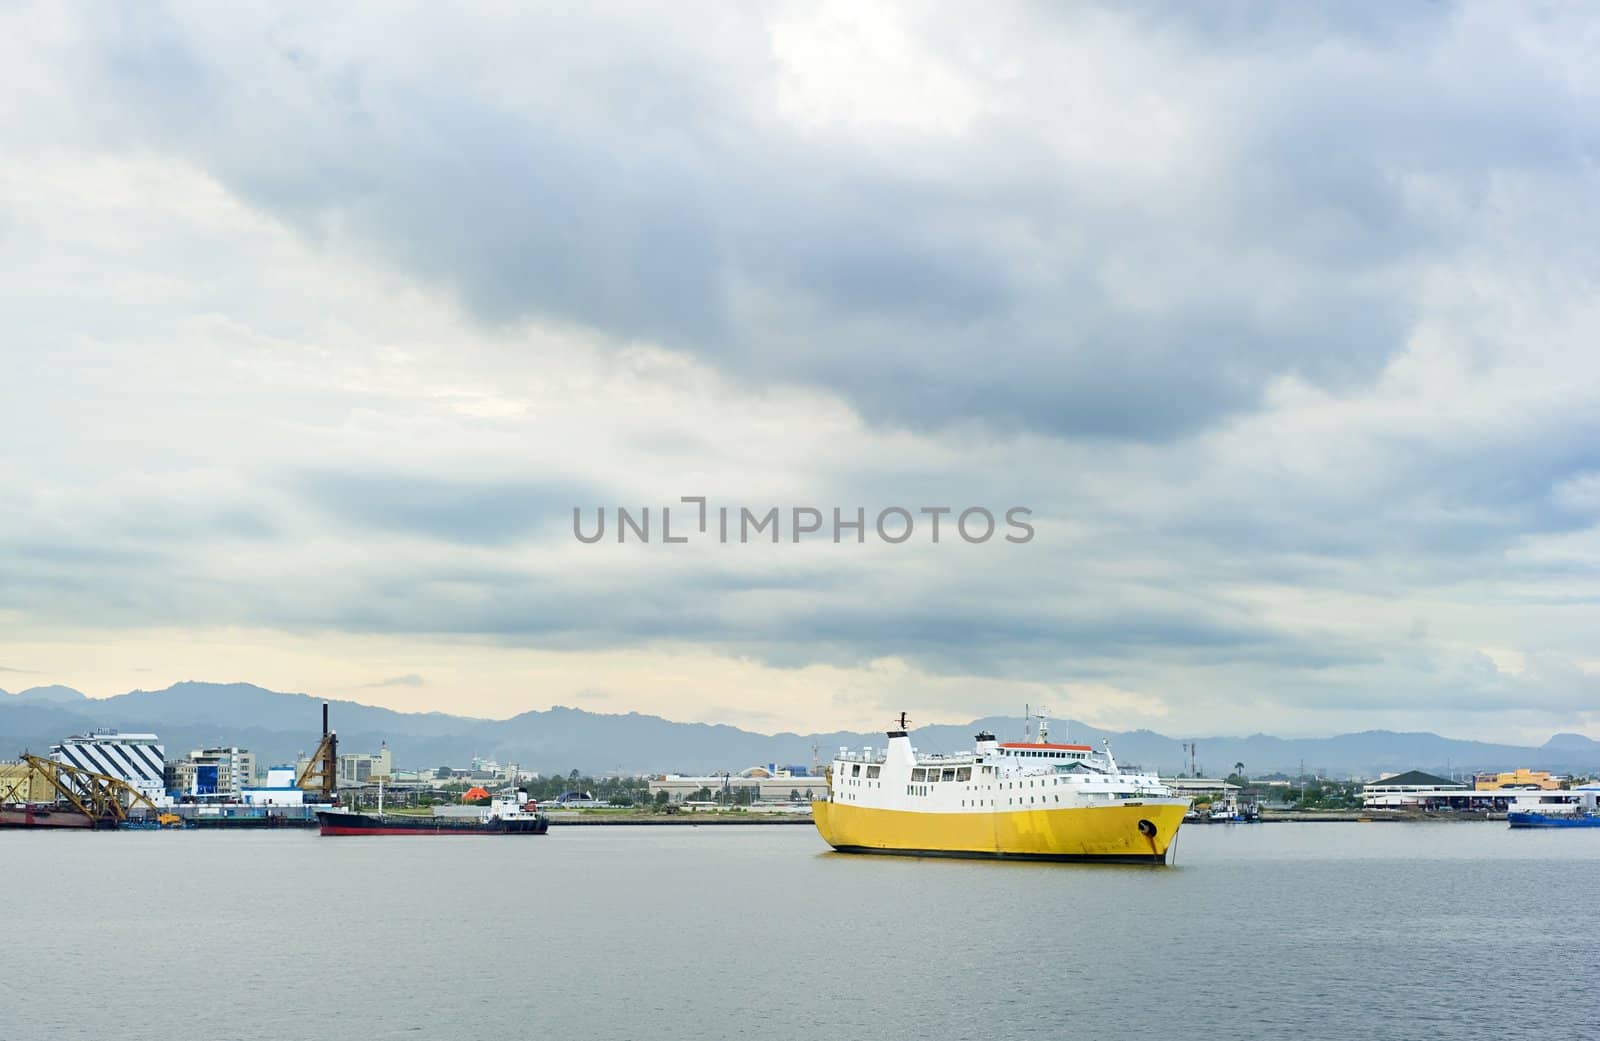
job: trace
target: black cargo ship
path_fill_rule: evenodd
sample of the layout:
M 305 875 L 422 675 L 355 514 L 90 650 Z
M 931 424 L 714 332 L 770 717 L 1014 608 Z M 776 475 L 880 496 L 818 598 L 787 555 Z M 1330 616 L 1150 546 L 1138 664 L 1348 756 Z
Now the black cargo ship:
M 542 813 L 521 811 L 504 815 L 491 815 L 482 819 L 424 816 L 367 814 L 343 811 L 319 811 L 320 833 L 324 836 L 420 835 L 543 835 L 548 831 L 549 819 Z

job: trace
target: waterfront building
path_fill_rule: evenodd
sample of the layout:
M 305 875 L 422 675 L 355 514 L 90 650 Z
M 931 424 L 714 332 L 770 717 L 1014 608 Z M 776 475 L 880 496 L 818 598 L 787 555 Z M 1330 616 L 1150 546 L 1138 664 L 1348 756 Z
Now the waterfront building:
M 299 807 L 305 805 L 305 792 L 292 784 L 286 786 L 264 787 L 252 787 L 243 789 L 240 793 L 240 801 L 248 805 L 266 807 Z
M 164 769 L 164 781 L 166 790 L 176 795 L 222 795 L 238 797 L 242 790 L 255 785 L 255 753 L 236 747 L 213 747 L 192 750 L 187 758 L 168 761 Z
M 277 764 L 267 767 L 263 785 L 246 785 L 236 792 L 238 801 L 250 806 L 267 807 L 298 807 L 306 805 L 306 792 L 299 788 L 297 781 L 300 772 L 294 765 Z
M 153 800 L 162 800 L 166 794 L 164 749 L 156 735 L 151 733 L 123 734 L 115 730 L 96 730 L 87 735 L 73 735 L 51 749 L 51 758 L 61 763 L 122 780 Z
M 1526 768 L 1518 768 L 1514 771 L 1497 773 L 1491 772 L 1476 774 L 1475 779 L 1475 790 L 1484 791 L 1509 788 L 1536 788 L 1544 790 L 1556 790 L 1560 788 L 1562 779 L 1551 775 L 1548 771 L 1533 771 Z
M 1363 793 L 1363 808 L 1381 810 L 1413 810 L 1427 812 L 1451 811 L 1497 813 L 1516 812 L 1570 813 L 1576 810 L 1592 810 L 1600 793 L 1600 786 L 1567 790 L 1542 788 L 1532 785 L 1520 788 L 1479 789 L 1452 782 L 1429 786 L 1420 783 L 1394 785 L 1391 778 L 1365 786 Z M 1429 775 L 1413 773 L 1401 776 L 1414 780 Z
M 714 799 L 725 790 L 735 802 L 742 793 L 749 801 L 788 802 L 795 793 L 804 802 L 825 797 L 827 788 L 824 777 L 792 774 L 778 770 L 775 776 L 759 776 L 771 773 L 768 768 L 757 767 L 738 774 L 724 774 L 703 776 L 663 775 L 649 778 L 648 788 L 651 798 L 664 791 L 671 802 L 682 802 L 707 789 Z
M 1363 786 L 1362 792 L 1363 806 L 1370 808 L 1391 808 L 1416 807 L 1431 798 L 1437 801 L 1439 793 L 1461 793 L 1469 790 L 1467 785 L 1448 779 L 1416 770 L 1398 774 L 1388 775 Z

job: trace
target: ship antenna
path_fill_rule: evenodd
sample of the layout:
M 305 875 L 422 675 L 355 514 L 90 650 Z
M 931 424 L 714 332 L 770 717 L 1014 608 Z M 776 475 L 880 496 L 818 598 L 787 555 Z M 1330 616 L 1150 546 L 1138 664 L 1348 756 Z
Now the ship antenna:
M 903 731 L 908 730 L 908 723 L 907 714 L 903 711 L 899 714 L 898 729 Z

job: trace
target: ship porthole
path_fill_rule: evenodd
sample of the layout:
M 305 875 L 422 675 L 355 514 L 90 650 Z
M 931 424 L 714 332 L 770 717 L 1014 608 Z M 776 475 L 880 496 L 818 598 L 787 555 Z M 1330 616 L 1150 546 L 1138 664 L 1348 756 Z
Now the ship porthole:
M 1137 825 L 1139 832 L 1148 838 L 1152 838 L 1157 834 L 1157 829 L 1153 822 L 1147 819 L 1140 819 Z

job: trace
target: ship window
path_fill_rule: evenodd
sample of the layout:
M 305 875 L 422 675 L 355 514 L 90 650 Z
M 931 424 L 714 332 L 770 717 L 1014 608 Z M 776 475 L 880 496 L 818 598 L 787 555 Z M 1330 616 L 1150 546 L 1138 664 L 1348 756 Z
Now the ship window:
M 867 775 L 868 778 L 877 778 L 880 774 L 880 767 L 876 765 L 868 766 Z
M 956 779 L 956 772 L 953 768 L 943 769 L 940 779 L 944 781 L 952 781 Z
M 925 769 L 914 769 L 912 772 L 912 780 L 918 782 L 925 780 L 926 773 Z
M 859 776 L 861 771 L 860 764 L 852 764 L 852 776 Z
M 958 771 L 958 780 L 967 781 L 971 779 L 971 774 L 972 772 L 970 767 L 962 768 Z

